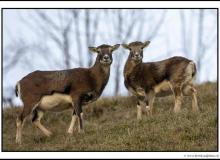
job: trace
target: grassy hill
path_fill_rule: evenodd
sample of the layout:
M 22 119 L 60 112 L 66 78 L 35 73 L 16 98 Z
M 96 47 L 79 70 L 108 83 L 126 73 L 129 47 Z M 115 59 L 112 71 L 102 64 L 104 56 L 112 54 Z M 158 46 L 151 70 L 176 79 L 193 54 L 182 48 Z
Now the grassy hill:
M 8 107 L 3 109 L 3 128 L 2 133 L 3 151 L 217 151 L 217 127 L 218 123 L 217 112 L 217 83 L 207 83 L 196 87 L 198 90 L 198 101 L 200 109 L 200 113 L 198 114 L 191 112 L 191 97 L 184 97 L 184 99 L 181 113 L 176 116 L 173 112 L 174 100 L 172 96 L 155 99 L 155 108 L 153 116 L 144 115 L 143 121 L 139 122 L 136 119 L 136 107 L 134 97 L 119 97 L 115 98 L 101 99 L 83 108 L 85 117 L 85 134 L 80 134 L 76 133 L 70 137 L 66 132 L 71 120 L 71 112 L 67 111 L 58 113 L 50 112 L 46 113 L 42 120 L 42 122 L 49 130 L 53 132 L 53 136 L 49 138 L 45 137 L 41 131 L 31 124 L 31 120 L 27 118 L 24 128 L 22 145 L 15 144 L 16 124 L 15 122 L 17 114 L 20 112 L 21 108 Z

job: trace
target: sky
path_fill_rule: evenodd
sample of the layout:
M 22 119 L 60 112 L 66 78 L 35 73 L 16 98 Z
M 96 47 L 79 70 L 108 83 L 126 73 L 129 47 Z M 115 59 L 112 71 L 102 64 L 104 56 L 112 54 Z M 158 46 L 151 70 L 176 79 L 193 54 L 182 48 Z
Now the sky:
M 171 10 L 167 10 L 165 19 L 157 34 L 153 39 L 149 47 L 144 50 L 144 62 L 155 61 L 161 60 L 173 56 L 184 56 L 193 60 L 196 59 L 198 53 L 195 52 L 197 43 L 193 40 L 198 36 L 196 29 L 198 25 L 196 18 L 192 17 L 189 10 L 186 11 L 186 30 L 189 30 L 194 27 L 192 34 L 191 44 L 191 52 L 185 54 L 184 52 L 177 50 L 182 46 L 181 23 L 179 15 L 180 10 L 175 9 Z M 3 15 L 3 66 L 8 63 L 13 56 L 14 52 L 6 52 L 5 48 L 10 44 L 16 41 L 24 40 L 28 44 L 39 40 L 39 38 L 47 43 L 51 43 L 49 39 L 45 35 L 37 34 L 34 28 L 30 28 L 23 20 L 29 21 L 32 17 L 30 17 L 28 12 L 33 12 L 30 10 L 13 10 L 4 10 Z M 47 65 L 48 57 L 52 56 L 58 60 L 62 58 L 55 48 L 53 54 L 47 55 L 45 54 L 45 58 L 40 57 L 36 52 L 32 51 L 24 56 L 20 62 L 13 67 L 10 71 L 5 71 L 3 67 L 3 94 L 7 97 L 11 95 L 12 90 L 7 89 L 16 85 L 16 82 L 29 73 L 35 70 L 48 70 L 63 69 L 61 68 L 52 68 Z M 199 74 L 201 83 L 208 81 L 217 81 L 217 42 L 216 35 L 217 31 L 216 18 L 217 12 L 208 13 L 205 14 L 205 23 L 204 30 L 205 34 L 203 39 L 203 43 L 207 43 L 212 47 L 206 52 L 202 62 L 203 69 Z M 103 43 L 114 44 L 118 43 L 117 38 L 111 39 L 102 39 L 106 33 L 106 29 L 114 22 L 108 21 L 103 16 L 99 25 L 96 31 L 100 33 L 95 44 L 90 44 L 98 46 Z M 149 25 L 151 21 L 156 23 L 160 18 L 162 10 L 154 10 L 150 11 L 144 11 L 142 16 L 143 20 L 141 24 L 145 27 L 146 31 L 153 29 L 154 26 Z M 113 55 L 113 62 L 109 81 L 103 93 L 103 96 L 112 96 L 114 91 L 114 78 L 115 74 L 114 71 L 116 55 L 122 53 L 122 47 Z M 120 95 L 127 95 L 128 93 L 124 85 L 122 76 L 120 84 Z M 138 40 L 145 41 L 148 34 L 144 29 L 139 40 L 135 36 L 129 41 Z M 55 22 L 57 17 L 56 10 L 49 11 L 49 15 L 54 17 Z M 123 58 L 121 62 L 123 67 L 129 52 L 124 52 Z M 31 68 L 25 65 L 26 61 L 23 60 L 26 59 L 34 66 Z M 89 46 L 84 46 L 83 50 L 85 59 L 86 54 L 92 54 L 87 52 L 85 48 Z M 138 23 L 134 30 L 131 34 L 135 35 L 138 30 Z M 20 103 L 20 99 L 14 98 L 14 103 Z M 80 67 L 73 63 L 70 67 Z M 209 43 L 210 39 L 214 39 L 211 46 Z M 167 51 L 173 51 L 169 55 Z M 93 61 L 94 63 L 95 56 L 93 56 Z M 130 20 L 128 16 L 126 20 Z M 121 73 L 123 69 L 121 68 Z

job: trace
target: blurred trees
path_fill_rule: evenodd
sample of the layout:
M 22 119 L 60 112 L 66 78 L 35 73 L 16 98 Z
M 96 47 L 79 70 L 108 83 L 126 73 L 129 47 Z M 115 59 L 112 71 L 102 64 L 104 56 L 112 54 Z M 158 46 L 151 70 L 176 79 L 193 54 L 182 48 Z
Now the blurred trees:
M 201 83 L 201 76 L 200 76 L 203 70 L 203 67 L 206 67 L 206 65 L 202 65 L 206 63 L 211 56 L 214 56 L 211 54 L 207 54 L 208 50 L 212 48 L 217 46 L 217 17 L 215 13 L 217 13 L 215 11 L 211 10 L 197 9 L 199 10 L 180 10 L 181 29 L 182 47 L 182 52 L 188 57 L 192 59 L 196 62 L 197 66 L 197 81 Z M 206 19 L 210 18 L 211 17 L 216 17 L 207 24 Z M 217 49 L 216 51 L 216 59 L 217 57 Z M 207 27 L 207 25 L 211 25 L 209 26 Z
M 208 18 L 215 19 L 217 12 L 214 10 L 199 9 L 195 10 L 179 10 L 179 15 L 175 13 L 177 21 L 179 20 L 179 25 L 175 24 L 172 20 L 168 18 L 173 10 L 151 9 L 100 9 L 62 9 L 58 10 L 52 9 L 38 9 L 36 10 L 19 10 L 15 11 L 19 14 L 19 20 L 25 27 L 29 35 L 12 35 L 4 26 L 4 37 L 7 37 L 9 43 L 4 45 L 3 52 L 3 71 L 4 77 L 9 77 L 9 72 L 14 70 L 18 67 L 27 69 L 28 73 L 35 70 L 49 70 L 66 69 L 78 67 L 90 67 L 94 62 L 94 55 L 88 52 L 88 46 L 97 46 L 103 44 L 129 43 L 136 40 L 141 41 L 151 40 L 153 47 L 148 49 L 148 52 L 153 54 L 147 56 L 148 60 L 157 60 L 174 55 L 180 52 L 187 57 L 196 60 L 199 72 L 204 71 L 203 64 L 207 62 L 212 55 L 206 54 L 209 49 L 216 47 L 217 43 L 217 36 L 216 28 L 217 20 L 210 20 L 210 24 L 207 23 Z M 123 89 L 123 71 L 124 63 L 127 58 L 127 52 L 123 49 L 119 49 L 115 55 L 112 68 L 113 78 L 109 83 L 113 89 L 112 95 L 117 96 L 127 91 Z M 7 86 L 4 79 L 3 85 L 4 91 L 7 90 L 8 94 L 3 94 L 3 100 L 8 103 L 12 103 L 14 96 L 14 88 L 16 81 L 14 81 L 14 86 Z M 170 26 L 176 26 L 180 27 L 178 31 L 179 35 L 175 35 Z M 180 40 L 177 45 L 174 45 L 177 41 L 177 36 Z

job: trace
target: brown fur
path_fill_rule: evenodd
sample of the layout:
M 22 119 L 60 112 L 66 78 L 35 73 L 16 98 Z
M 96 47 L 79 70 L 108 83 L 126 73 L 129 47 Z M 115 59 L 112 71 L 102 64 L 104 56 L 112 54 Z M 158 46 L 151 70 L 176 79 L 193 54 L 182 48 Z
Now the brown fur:
M 168 82 L 170 85 L 170 87 L 165 87 L 166 89 L 161 88 L 161 92 L 157 95 L 164 96 L 171 93 L 171 88 L 176 98 L 177 103 L 175 109 L 179 110 L 179 106 L 180 100 L 182 95 L 187 95 L 183 92 L 185 88 L 190 87 L 193 93 L 186 93 L 189 94 L 193 94 L 195 90 L 192 84 L 192 80 L 196 73 L 196 67 L 195 63 L 188 59 L 183 57 L 178 57 L 178 56 L 155 62 L 142 63 L 143 53 L 143 48 L 147 46 L 150 42 L 148 41 L 144 43 L 140 42 L 133 42 L 128 45 L 123 44 L 123 48 L 131 50 L 124 68 L 124 81 L 126 88 L 138 97 L 138 105 L 144 102 L 146 106 L 154 104 L 153 103 L 154 96 L 158 93 L 155 92 L 155 87 L 159 86 L 163 82 Z M 151 108 L 151 113 L 152 111 L 152 105 Z
M 22 124 L 26 116 L 33 112 L 34 115 L 32 121 L 38 120 L 38 113 L 37 111 L 39 102 L 44 96 L 48 95 L 52 95 L 55 93 L 60 93 L 68 95 L 71 97 L 72 101 L 71 105 L 74 113 L 79 117 L 80 121 L 80 128 L 82 128 L 82 121 L 80 115 L 82 112 L 82 105 L 90 103 L 97 99 L 102 93 L 108 81 L 110 73 L 110 66 L 112 62 L 112 52 L 117 49 L 119 45 L 112 46 L 106 45 L 102 45 L 96 48 L 94 47 L 90 47 L 90 51 L 98 53 L 95 64 L 90 68 L 78 68 L 65 70 L 55 71 L 35 71 L 29 74 L 23 78 L 17 83 L 16 88 L 16 95 L 22 95 L 20 97 L 24 105 L 22 113 L 19 116 L 17 120 L 17 125 Z M 106 63 L 102 62 L 104 55 L 108 55 L 108 60 Z M 37 123 L 39 128 L 43 128 L 43 131 L 47 130 L 45 129 Z M 20 87 L 20 93 L 18 94 L 18 84 Z M 18 143 L 20 143 L 20 138 L 18 138 Z
M 184 73 L 184 71 L 189 62 L 191 62 L 191 61 L 183 57 L 173 57 L 162 61 L 145 63 L 133 64 L 129 57 L 124 68 L 125 81 L 125 85 L 128 86 L 133 86 L 133 88 L 139 87 L 144 88 L 145 92 L 149 92 L 155 86 L 161 82 L 165 80 L 167 80 L 173 83 L 181 84 L 184 80 L 185 77 L 181 75 L 185 74 Z M 192 76 L 195 75 L 194 71 Z

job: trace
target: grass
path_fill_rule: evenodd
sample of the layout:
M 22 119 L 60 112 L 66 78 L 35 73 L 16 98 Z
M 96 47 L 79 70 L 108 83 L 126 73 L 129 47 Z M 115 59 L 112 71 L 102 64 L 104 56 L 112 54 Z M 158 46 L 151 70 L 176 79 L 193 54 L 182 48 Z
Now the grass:
M 198 88 L 198 101 L 200 109 L 200 114 L 191 112 L 191 97 L 184 97 L 184 102 L 182 108 L 181 113 L 176 115 L 173 112 L 174 101 L 172 96 L 155 99 L 155 108 L 153 116 L 144 115 L 143 121 L 139 122 L 136 119 L 136 112 L 135 97 L 119 97 L 115 98 L 101 99 L 83 108 L 85 117 L 85 133 L 81 134 L 75 133 L 71 136 L 66 133 L 71 120 L 71 112 L 67 111 L 58 113 L 54 112 L 47 112 L 41 121 L 49 130 L 53 132 L 53 136 L 49 138 L 44 136 L 43 133 L 32 124 L 28 118 L 25 124 L 23 135 L 23 143 L 20 145 L 15 144 L 16 125 L 15 120 L 17 115 L 21 110 L 21 108 L 9 107 L 3 109 L 3 129 L 2 133 L 3 151 L 218 151 L 217 136 L 218 123 L 217 104 L 217 83 L 207 83 L 196 87 Z

